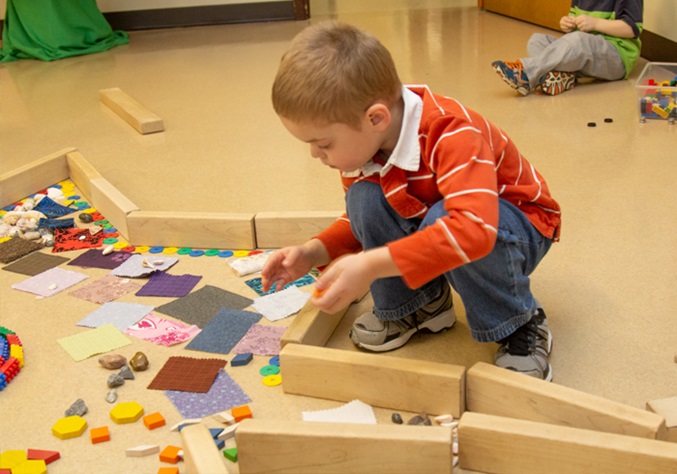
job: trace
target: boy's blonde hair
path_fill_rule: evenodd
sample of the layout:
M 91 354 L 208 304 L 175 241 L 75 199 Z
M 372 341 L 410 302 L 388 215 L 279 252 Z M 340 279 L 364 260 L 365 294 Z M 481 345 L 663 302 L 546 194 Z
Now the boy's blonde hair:
M 401 95 L 402 85 L 389 51 L 374 37 L 350 25 L 332 21 L 325 21 L 305 29 L 294 38 L 289 49 L 283 56 L 272 89 L 273 107 L 279 116 L 297 122 L 343 123 L 358 129 L 362 114 L 374 103 L 380 100 L 390 107 Z

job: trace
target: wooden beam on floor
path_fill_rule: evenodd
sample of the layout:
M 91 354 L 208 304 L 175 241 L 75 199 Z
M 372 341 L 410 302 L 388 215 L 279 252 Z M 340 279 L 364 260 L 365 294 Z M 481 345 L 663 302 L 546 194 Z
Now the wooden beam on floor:
M 138 207 L 107 180 L 103 178 L 90 179 L 91 203 L 117 230 L 121 237 L 129 239 L 129 234 L 127 222 L 127 217 L 131 212 L 138 211 Z
M 324 346 L 330 338 L 333 333 L 350 306 L 348 306 L 341 310 L 333 314 L 325 313 L 313 305 L 308 301 L 303 308 L 294 317 L 281 338 L 280 343 L 280 348 L 284 347 L 289 343 L 294 343 L 317 346 Z
M 529 421 L 466 411 L 459 421 L 459 466 L 466 470 L 499 474 L 518 474 L 538 472 L 553 474 L 616 474 L 624 472 L 638 474 L 677 473 L 677 446 L 668 442 Z
M 405 474 L 418 473 L 443 474 L 452 472 L 452 436 L 450 428 L 400 425 L 376 425 L 273 420 L 267 419 L 249 419 L 242 421 L 237 432 L 239 474 L 318 474 L 333 473 L 370 474 L 374 473 Z
M 256 214 L 255 219 L 257 242 L 259 248 L 273 249 L 293 245 L 298 245 L 303 243 L 319 233 L 335 221 L 341 215 L 343 211 L 311 211 L 295 212 L 261 212 Z
M 209 430 L 205 425 L 199 423 L 181 428 L 181 436 L 183 444 L 185 471 L 186 474 L 228 474 L 228 470 L 225 465 L 224 458 L 220 453 Z
M 77 148 L 66 148 L 29 163 L 9 172 L 0 175 L 0 207 L 6 207 L 45 188 L 69 178 L 69 172 L 66 155 Z
M 92 194 L 90 181 L 103 177 L 84 157 L 79 151 L 74 151 L 66 154 L 70 179 L 71 179 L 81 194 L 91 201 Z
M 665 439 L 666 433 L 665 420 L 659 415 L 553 383 L 547 382 L 486 363 L 481 362 L 468 369 L 467 378 L 466 404 L 469 411 L 520 419 L 654 439 Z
M 254 214 L 190 212 L 144 211 L 131 212 L 127 217 L 127 223 L 129 231 L 129 240 L 134 245 L 186 247 L 200 249 L 256 249 L 256 238 L 254 232 Z
M 666 440 L 677 444 L 677 397 L 669 397 L 671 398 L 658 399 L 647 402 L 646 409 L 665 418 L 666 422 L 667 433 Z
M 448 414 L 458 417 L 463 413 L 465 406 L 465 368 L 461 366 L 375 354 L 288 343 L 280 352 L 280 360 L 284 392 L 301 395 L 347 402 L 357 399 L 374 406 L 418 413 L 423 412 L 433 415 Z
M 150 111 L 140 103 L 131 97 L 119 88 L 114 88 L 104 89 L 99 91 L 99 100 L 119 116 L 140 133 L 145 134 L 159 132 L 164 130 L 164 124 L 162 119 Z

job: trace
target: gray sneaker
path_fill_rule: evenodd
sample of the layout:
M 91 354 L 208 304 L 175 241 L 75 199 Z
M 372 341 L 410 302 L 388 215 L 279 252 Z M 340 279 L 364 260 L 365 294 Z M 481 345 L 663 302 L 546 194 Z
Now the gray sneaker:
M 538 307 L 537 311 L 527 323 L 519 328 L 512 334 L 500 342 L 500 346 L 495 357 L 495 365 L 547 381 L 552 381 L 552 369 L 549 363 L 548 358 L 552 348 L 552 336 L 548 327 L 546 316 L 542 308 Z
M 380 320 L 371 312 L 366 313 L 357 318 L 350 332 L 350 337 L 354 344 L 363 349 L 376 352 L 383 352 L 396 349 L 404 345 L 416 333 L 423 330 L 435 333 L 448 329 L 453 326 L 456 320 L 450 286 L 445 284 L 439 295 L 432 301 L 414 313 L 399 320 L 389 321 Z

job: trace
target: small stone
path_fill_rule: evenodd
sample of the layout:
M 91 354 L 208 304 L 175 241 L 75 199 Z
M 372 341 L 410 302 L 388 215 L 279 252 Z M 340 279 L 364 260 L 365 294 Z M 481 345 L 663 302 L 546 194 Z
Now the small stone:
M 124 356 L 117 354 L 109 354 L 103 356 L 99 358 L 99 363 L 105 368 L 113 370 L 121 368 L 127 364 L 127 360 Z
M 88 412 L 88 408 L 87 407 L 82 399 L 77 399 L 65 412 L 65 417 L 77 415 L 78 416 L 82 416 Z
M 144 371 L 149 367 L 149 362 L 145 354 L 141 352 L 137 352 L 130 360 L 130 365 L 133 370 L 138 371 Z
M 116 388 L 112 388 L 109 392 L 107 392 L 105 399 L 108 403 L 115 403 L 118 397 Z
M 393 413 L 391 417 L 392 422 L 396 424 L 403 424 L 403 420 L 400 414 L 398 413 Z
M 417 415 L 411 418 L 406 424 L 411 425 L 432 426 L 432 422 L 426 413 L 422 413 L 419 415 Z
M 443 414 L 435 417 L 434 419 L 437 423 L 441 424 L 446 423 L 450 423 L 454 421 L 453 415 L 449 414 Z
M 112 245 L 110 245 L 106 247 L 102 252 L 103 255 L 107 255 L 113 252 L 114 250 L 114 246 Z
M 91 214 L 86 213 L 82 213 L 78 215 L 80 221 L 84 223 L 91 223 L 93 220 L 93 218 Z
M 134 380 L 135 378 L 134 374 L 133 373 L 130 369 L 128 365 L 124 365 L 118 374 L 119 375 L 123 378 L 127 380 Z
M 107 382 L 108 388 L 112 388 L 123 385 L 125 379 L 121 376 L 118 374 L 111 374 L 108 378 Z

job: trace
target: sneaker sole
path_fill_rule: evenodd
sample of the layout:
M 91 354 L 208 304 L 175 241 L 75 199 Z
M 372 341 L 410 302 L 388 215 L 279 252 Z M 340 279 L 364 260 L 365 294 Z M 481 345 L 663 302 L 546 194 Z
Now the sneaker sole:
M 502 70 L 499 66 L 494 66 L 495 71 L 496 71 L 501 79 L 512 88 L 523 96 L 528 96 L 529 92 L 525 87 L 517 85 L 513 81 L 506 77 Z
M 381 345 L 371 345 L 362 343 L 354 337 L 354 333 L 351 329 L 350 336 L 353 343 L 360 348 L 373 352 L 386 352 L 396 349 L 405 345 L 412 336 L 418 332 L 425 331 L 433 333 L 438 333 L 449 329 L 456 323 L 456 318 L 453 306 L 451 309 L 432 319 L 420 325 L 418 331 L 414 327 L 406 332 L 398 338 Z
M 549 76 L 561 78 L 560 82 L 554 82 L 548 83 L 547 79 L 539 83 L 544 94 L 552 96 L 558 95 L 570 90 L 573 89 L 576 84 L 576 76 L 569 73 L 556 71 L 546 74 L 546 78 Z

